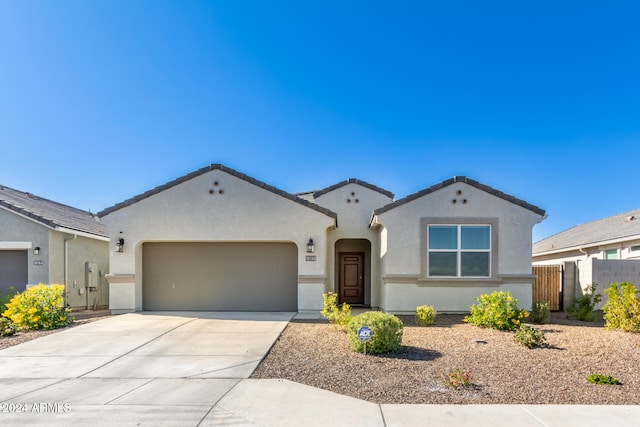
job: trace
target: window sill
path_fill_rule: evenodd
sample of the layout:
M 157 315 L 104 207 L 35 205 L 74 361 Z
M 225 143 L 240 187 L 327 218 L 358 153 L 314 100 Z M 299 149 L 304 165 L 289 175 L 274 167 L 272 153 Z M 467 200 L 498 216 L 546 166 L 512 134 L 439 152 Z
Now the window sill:
M 482 278 L 467 278 L 453 277 L 449 278 L 445 277 L 437 278 L 427 277 L 416 275 L 385 275 L 382 281 L 386 284 L 415 284 L 419 286 L 442 287 L 475 287 L 498 286 L 507 283 L 532 283 L 536 275 L 528 274 L 504 274 L 496 277 Z

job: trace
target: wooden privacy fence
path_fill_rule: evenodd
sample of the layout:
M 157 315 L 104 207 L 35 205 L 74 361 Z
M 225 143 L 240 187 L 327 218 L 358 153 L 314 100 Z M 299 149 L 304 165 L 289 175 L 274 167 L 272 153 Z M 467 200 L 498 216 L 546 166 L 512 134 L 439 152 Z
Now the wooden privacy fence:
M 532 266 L 533 273 L 536 277 L 533 286 L 533 302 L 549 302 L 551 311 L 560 311 L 562 308 L 561 304 L 562 298 L 562 265 L 543 265 L 541 266 Z

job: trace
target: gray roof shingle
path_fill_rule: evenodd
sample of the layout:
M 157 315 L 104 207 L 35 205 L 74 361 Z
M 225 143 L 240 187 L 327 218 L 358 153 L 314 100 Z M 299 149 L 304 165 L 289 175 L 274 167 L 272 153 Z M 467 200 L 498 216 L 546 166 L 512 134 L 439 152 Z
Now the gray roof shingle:
M 59 203 L 25 192 L 17 190 L 4 186 L 0 186 L 0 205 L 8 210 L 29 218 L 53 229 L 62 228 L 81 232 L 101 237 L 109 237 L 108 231 L 104 224 L 100 223 L 92 213 Z
M 578 225 L 534 243 L 533 250 L 533 255 L 554 251 L 560 251 L 564 249 L 595 246 L 605 242 L 615 240 L 640 238 L 640 208 L 632 211 L 626 212 Z

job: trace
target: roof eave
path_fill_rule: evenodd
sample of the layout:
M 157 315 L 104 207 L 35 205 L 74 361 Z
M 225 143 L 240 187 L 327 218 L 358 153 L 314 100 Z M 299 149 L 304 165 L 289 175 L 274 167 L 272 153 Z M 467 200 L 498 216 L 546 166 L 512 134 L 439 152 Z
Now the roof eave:
M 634 240 L 640 240 L 640 234 L 635 235 L 631 235 L 618 238 L 586 243 L 562 248 L 555 248 L 552 250 L 545 251 L 543 252 L 533 253 L 532 256 L 540 256 L 551 255 L 559 253 L 583 250 L 601 246 L 611 245 L 612 244 L 623 243 L 627 241 Z

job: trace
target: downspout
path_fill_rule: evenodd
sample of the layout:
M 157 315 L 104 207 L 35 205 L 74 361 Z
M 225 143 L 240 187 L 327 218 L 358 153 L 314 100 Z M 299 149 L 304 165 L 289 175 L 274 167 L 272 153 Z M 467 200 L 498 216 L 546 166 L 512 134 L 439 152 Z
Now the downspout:
M 67 308 L 69 304 L 68 303 L 68 292 L 69 294 L 68 285 L 68 249 L 67 242 L 71 240 L 75 240 L 78 236 L 74 234 L 72 237 L 66 238 L 64 240 L 64 283 L 65 287 L 64 298 L 64 307 Z
M 586 258 L 589 258 L 589 256 L 588 252 L 587 252 L 581 247 L 577 250 L 583 254 L 584 254 Z

